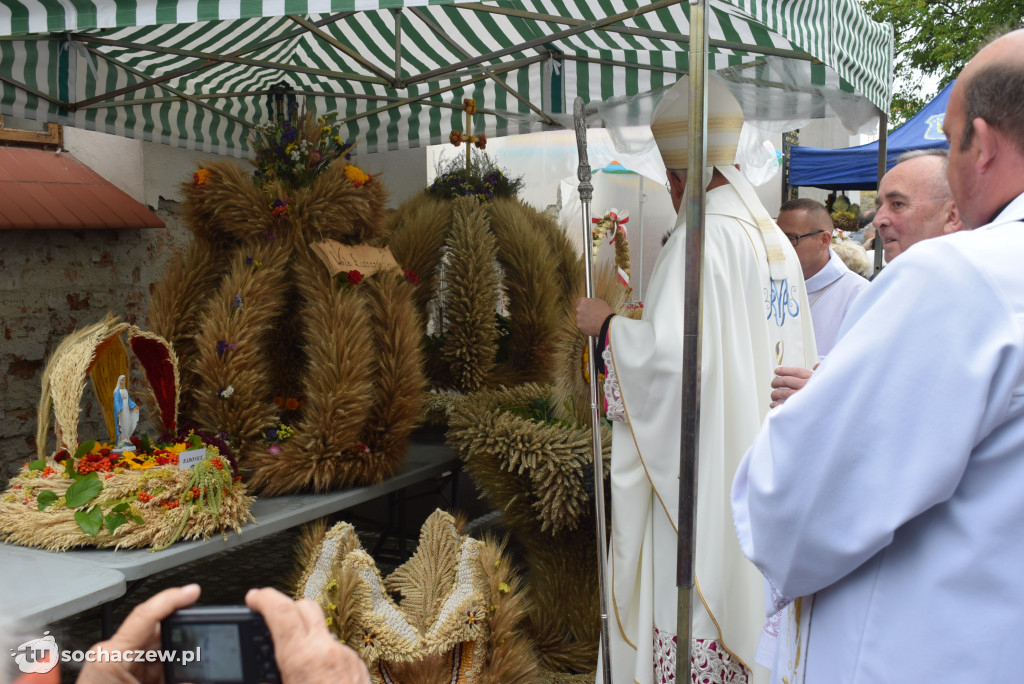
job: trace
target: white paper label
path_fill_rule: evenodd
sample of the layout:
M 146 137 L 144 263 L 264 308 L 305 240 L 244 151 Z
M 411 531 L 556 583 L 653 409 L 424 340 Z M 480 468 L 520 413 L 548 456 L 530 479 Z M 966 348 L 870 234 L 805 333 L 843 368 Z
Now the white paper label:
M 203 460 L 206 456 L 206 447 L 202 448 L 184 451 L 179 454 L 179 460 L 178 464 L 180 470 L 185 470 L 190 469 L 196 464 Z

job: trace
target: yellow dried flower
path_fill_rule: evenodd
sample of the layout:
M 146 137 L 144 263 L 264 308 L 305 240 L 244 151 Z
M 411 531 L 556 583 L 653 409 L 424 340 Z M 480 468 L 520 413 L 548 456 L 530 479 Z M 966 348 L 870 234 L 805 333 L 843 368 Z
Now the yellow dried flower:
M 346 166 L 344 170 L 346 177 L 353 186 L 360 187 L 366 184 L 370 180 L 370 176 L 357 167 L 351 164 Z

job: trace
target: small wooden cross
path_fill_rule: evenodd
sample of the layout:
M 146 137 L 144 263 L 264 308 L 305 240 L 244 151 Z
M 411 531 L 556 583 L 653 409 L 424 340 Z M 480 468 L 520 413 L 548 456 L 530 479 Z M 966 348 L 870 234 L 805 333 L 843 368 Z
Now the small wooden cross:
M 483 133 L 477 136 L 472 136 L 472 117 L 476 112 L 476 104 L 474 99 L 464 99 L 462 108 L 466 113 L 466 133 L 464 136 L 462 131 L 454 130 L 450 135 L 450 141 L 454 146 L 458 147 L 462 142 L 466 142 L 466 163 L 467 175 L 471 169 L 471 148 L 474 144 L 478 149 L 483 150 L 486 145 L 486 137 Z

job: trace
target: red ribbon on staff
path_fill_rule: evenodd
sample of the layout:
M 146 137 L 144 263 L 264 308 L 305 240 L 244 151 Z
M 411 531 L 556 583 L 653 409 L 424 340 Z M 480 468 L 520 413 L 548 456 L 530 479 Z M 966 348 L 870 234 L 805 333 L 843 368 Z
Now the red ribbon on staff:
M 602 218 L 592 218 L 592 222 L 596 224 L 602 221 L 607 220 L 612 222 L 613 228 L 609 236 L 609 244 L 613 243 L 618 230 L 621 226 L 625 235 L 625 230 L 624 225 L 629 222 L 629 217 L 627 212 L 618 212 L 618 210 L 613 208 L 606 213 Z

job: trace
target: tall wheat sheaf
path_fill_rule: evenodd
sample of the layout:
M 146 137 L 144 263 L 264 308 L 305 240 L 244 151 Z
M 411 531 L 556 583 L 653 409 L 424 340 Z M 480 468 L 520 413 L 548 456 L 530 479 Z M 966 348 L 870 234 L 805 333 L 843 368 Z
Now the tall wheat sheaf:
M 299 491 L 323 491 L 380 481 L 398 471 L 408 436 L 419 420 L 425 385 L 415 286 L 397 271 L 379 272 L 354 285 L 338 285 L 311 248 L 312 243 L 328 238 L 347 244 L 381 245 L 388 235 L 383 220 L 386 194 L 378 177 L 356 187 L 344 174 L 344 163 L 336 163 L 305 188 L 289 191 L 276 184 L 259 188 L 245 171 L 233 163 L 210 163 L 205 183 L 184 183 L 186 217 L 194 238 L 187 251 L 172 262 L 152 293 L 148 325 L 171 342 L 181 361 L 182 417 L 212 431 L 229 434 L 252 487 L 267 496 Z M 270 455 L 263 435 L 282 420 L 283 410 L 274 400 L 275 396 L 301 399 L 301 406 L 284 416 L 296 432 L 279 455 Z M 271 212 L 275 201 L 286 203 L 287 211 L 278 216 Z
M 444 335 L 439 349 L 427 359 L 429 379 L 433 387 L 466 392 L 526 382 L 551 382 L 560 356 L 555 333 L 574 307 L 576 284 L 582 277 L 582 261 L 556 222 L 517 199 L 503 198 L 484 202 L 464 197 L 452 201 L 438 200 L 424 193 L 401 206 L 390 218 L 389 246 L 400 263 L 413 270 L 422 281 L 416 293 L 416 306 L 424 322 L 432 304 L 441 303 L 439 326 Z M 501 334 L 495 315 L 499 305 L 508 322 L 507 336 L 498 345 Z
M 416 271 L 428 287 L 418 291 L 416 303 L 425 321 L 430 305 L 440 303 L 441 343 L 428 354 L 428 375 L 433 386 L 457 392 L 432 398 L 431 409 L 447 416 L 447 439 L 475 484 L 512 530 L 528 574 L 527 628 L 549 680 L 570 681 L 572 674 L 591 672 L 596 662 L 599 622 L 596 539 L 592 497 L 593 444 L 589 429 L 589 385 L 581 375 L 585 339 L 575 327 L 575 300 L 583 294 L 582 260 L 554 220 L 515 199 L 441 201 L 424 194 L 406 203 L 392 215 L 391 248 L 400 261 Z M 536 398 L 546 400 L 562 423 L 545 424 L 514 415 L 506 409 L 512 405 L 530 405 Z M 622 312 L 625 291 L 608 268 L 597 277 L 598 295 Z M 494 314 L 499 307 L 508 321 L 504 340 Z M 610 435 L 605 431 L 605 459 L 609 453 Z

